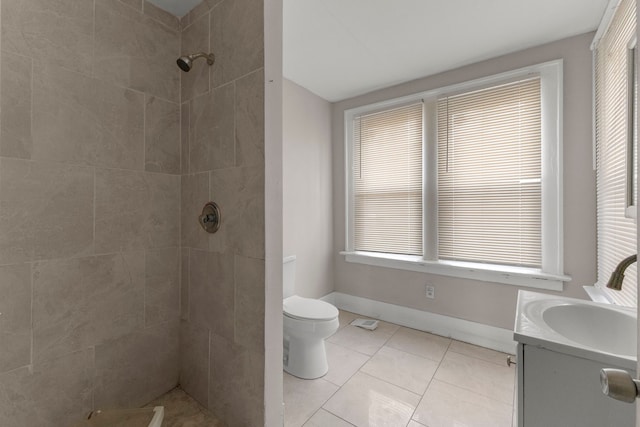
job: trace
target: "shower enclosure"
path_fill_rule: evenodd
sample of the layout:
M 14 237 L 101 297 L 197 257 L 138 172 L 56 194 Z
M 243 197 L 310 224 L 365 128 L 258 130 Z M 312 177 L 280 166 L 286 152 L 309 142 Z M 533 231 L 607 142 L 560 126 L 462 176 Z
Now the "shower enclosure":
M 143 0 L 1 0 L 0 117 L 0 426 L 39 427 L 68 425 L 95 409 L 137 407 L 179 385 L 229 425 L 261 426 L 263 418 L 264 338 L 264 91 L 263 2 L 246 0 L 205 1 L 180 20 Z M 226 218 L 216 234 L 205 233 L 197 222 L 204 204 L 215 199 Z M 182 73 L 174 61 L 182 55 L 200 51 L 216 53 L 214 65 L 187 57 L 191 72 Z

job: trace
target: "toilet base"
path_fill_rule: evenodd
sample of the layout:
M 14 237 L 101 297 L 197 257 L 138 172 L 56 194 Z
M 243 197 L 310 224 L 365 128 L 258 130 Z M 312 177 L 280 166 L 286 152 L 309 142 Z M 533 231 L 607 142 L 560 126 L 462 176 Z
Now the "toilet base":
M 301 379 L 315 379 L 324 376 L 328 371 L 328 365 L 325 346 L 324 339 L 307 340 L 292 338 L 290 337 L 287 344 L 285 337 L 284 357 L 283 364 L 284 371 Z
M 284 316 L 283 368 L 287 373 L 303 379 L 315 379 L 324 376 L 328 371 L 328 365 L 324 340 L 336 332 L 339 326 L 338 318 L 326 321 L 305 321 Z

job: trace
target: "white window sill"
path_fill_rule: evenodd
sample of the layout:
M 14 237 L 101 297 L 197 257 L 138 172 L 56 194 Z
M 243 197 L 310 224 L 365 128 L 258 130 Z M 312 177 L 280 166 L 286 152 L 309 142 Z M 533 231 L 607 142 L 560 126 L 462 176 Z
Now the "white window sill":
M 563 283 L 571 280 L 571 276 L 549 274 L 533 268 L 514 267 L 455 261 L 433 261 L 425 260 L 419 256 L 389 254 L 370 252 L 343 252 L 339 254 L 344 255 L 347 262 L 404 270 L 412 271 L 491 282 L 541 289 L 559 291 L 563 291 Z

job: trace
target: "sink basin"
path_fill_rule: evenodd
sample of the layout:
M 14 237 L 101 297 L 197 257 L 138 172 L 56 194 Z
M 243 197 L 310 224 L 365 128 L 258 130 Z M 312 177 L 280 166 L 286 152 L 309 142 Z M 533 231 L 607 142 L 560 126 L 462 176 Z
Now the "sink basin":
M 637 338 L 637 314 L 635 309 L 577 299 L 521 290 L 518 296 L 518 301 L 514 337 L 516 341 L 541 347 L 554 351 L 629 369 L 636 370 Z
M 604 307 L 580 304 L 576 303 L 552 306 L 543 311 L 542 318 L 549 327 L 559 334 L 576 343 L 605 352 L 612 353 L 634 357 L 636 353 L 636 318 L 629 314 L 617 311 Z

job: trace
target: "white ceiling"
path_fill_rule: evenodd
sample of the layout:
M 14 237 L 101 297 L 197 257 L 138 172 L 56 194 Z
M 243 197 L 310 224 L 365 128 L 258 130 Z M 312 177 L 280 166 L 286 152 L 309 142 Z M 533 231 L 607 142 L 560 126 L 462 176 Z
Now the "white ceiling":
M 182 17 L 183 16 L 196 6 L 202 2 L 202 0 L 149 0 L 150 2 L 163 9 L 169 12 L 178 17 Z
M 519 50 L 591 31 L 596 29 L 607 5 L 608 0 L 284 0 L 284 76 L 327 100 L 334 102 L 375 90 Z

